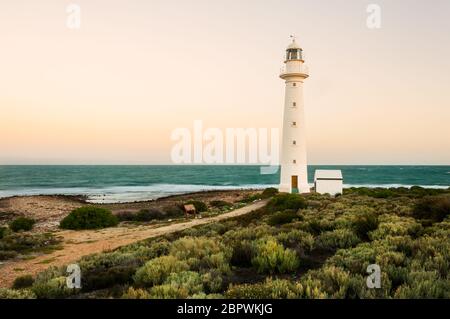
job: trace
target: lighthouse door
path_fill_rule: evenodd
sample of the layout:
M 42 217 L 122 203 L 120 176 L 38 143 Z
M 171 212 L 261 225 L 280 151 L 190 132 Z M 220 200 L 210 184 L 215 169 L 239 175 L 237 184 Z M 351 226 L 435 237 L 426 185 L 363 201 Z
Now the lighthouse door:
M 294 175 L 292 176 L 291 177 L 291 193 L 297 193 L 299 192 L 298 187 L 298 176 Z

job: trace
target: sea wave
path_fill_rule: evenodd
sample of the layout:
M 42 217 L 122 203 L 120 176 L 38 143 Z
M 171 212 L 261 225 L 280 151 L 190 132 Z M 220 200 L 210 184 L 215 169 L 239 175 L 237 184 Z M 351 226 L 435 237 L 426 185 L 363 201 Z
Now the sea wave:
M 248 184 L 244 185 L 206 185 L 184 184 L 155 184 L 146 186 L 119 186 L 100 188 L 40 188 L 13 190 L 0 190 L 0 198 L 15 196 L 48 195 L 80 195 L 87 196 L 87 201 L 93 203 L 116 203 L 140 201 L 152 200 L 163 197 L 173 195 L 204 191 L 217 190 L 252 189 L 263 189 L 267 187 L 272 187 L 277 185 Z

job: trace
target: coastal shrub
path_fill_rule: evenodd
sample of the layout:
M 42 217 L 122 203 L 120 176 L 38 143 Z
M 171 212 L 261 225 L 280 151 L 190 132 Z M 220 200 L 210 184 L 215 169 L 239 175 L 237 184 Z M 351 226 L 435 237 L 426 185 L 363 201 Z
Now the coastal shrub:
M 167 218 L 174 218 L 179 217 L 184 215 L 184 211 L 183 210 L 180 206 L 174 205 L 170 205 L 162 208 Z
M 213 200 L 212 202 L 211 200 L 209 204 L 213 207 L 220 208 L 231 207 L 234 205 L 231 203 L 226 201 L 220 200 Z
M 12 259 L 18 256 L 18 253 L 14 251 L 8 251 L 0 250 L 0 261 L 11 259 Z
M 123 212 L 118 212 L 116 215 L 119 221 L 134 221 L 135 219 L 136 214 L 135 212 L 127 211 L 121 211 Z
M 408 274 L 407 282 L 396 289 L 394 296 L 395 298 L 410 299 L 414 298 L 423 299 L 450 299 L 450 282 L 447 278 L 441 279 L 436 272 L 424 271 L 415 271 Z
M 298 229 L 294 229 L 288 232 L 282 232 L 276 236 L 277 241 L 281 242 L 286 248 L 291 248 L 302 253 L 311 251 L 314 246 L 314 237 L 309 233 Z
M 148 262 L 143 266 L 136 271 L 134 278 L 135 283 L 139 286 L 151 286 L 155 285 L 162 284 L 168 276 L 172 273 L 180 272 L 186 270 L 188 270 L 189 266 L 186 262 L 180 260 L 173 256 L 163 256 L 153 259 Z
M 3 239 L 4 235 L 5 237 L 8 231 L 8 228 L 6 227 L 0 227 L 0 239 Z
M 378 218 L 376 214 L 372 212 L 364 212 L 366 213 L 356 215 L 356 216 L 353 222 L 353 227 L 355 231 L 359 238 L 363 240 L 369 240 L 369 236 L 368 233 L 378 228 L 379 223 Z
M 74 289 L 68 288 L 66 280 L 66 276 L 61 276 L 59 277 L 53 278 L 45 282 L 37 281 L 33 284 L 32 289 L 37 298 L 42 299 L 59 299 L 66 298 L 76 293 Z
M 261 195 L 261 199 L 262 197 L 263 199 L 272 197 L 278 194 L 278 189 L 273 187 L 269 187 L 271 188 L 265 188 Z
M 17 290 L 13 289 L 0 288 L 0 299 L 34 299 L 36 298 L 35 294 L 31 291 L 26 289 Z
M 150 294 L 152 298 L 163 299 L 185 299 L 192 295 L 202 292 L 203 286 L 202 279 L 200 275 L 196 272 L 190 271 L 181 271 L 183 272 L 169 274 L 169 276 L 162 285 L 155 286 L 150 289 Z
M 413 217 L 420 219 L 429 219 L 435 222 L 439 222 L 443 221 L 446 217 L 450 215 L 450 197 L 448 194 L 447 196 L 425 197 L 417 202 L 414 207 L 413 212 Z
M 212 270 L 202 275 L 202 279 L 203 283 L 204 291 L 209 294 L 212 293 L 216 293 L 222 291 L 223 284 L 223 280 L 222 275 L 221 273 L 215 270 Z
M 67 276 L 63 267 L 59 268 L 55 267 L 51 267 L 46 270 L 38 274 L 35 279 L 31 289 L 38 299 L 57 299 L 66 298 L 79 292 L 79 289 L 72 289 L 68 288 L 66 280 Z
M 354 274 L 358 273 L 366 276 L 366 269 L 369 264 L 375 264 L 376 252 L 375 248 L 370 245 L 370 243 L 362 243 L 353 248 L 343 249 L 339 249 L 334 256 L 330 257 L 326 262 L 327 265 L 339 267 L 349 271 L 350 273 Z
M 194 205 L 195 208 L 198 213 L 205 212 L 208 210 L 207 206 L 204 202 L 197 200 L 191 200 L 185 203 L 186 204 L 190 204 Z
M 184 237 L 175 241 L 172 245 L 169 254 L 176 257 L 180 260 L 185 260 L 189 265 L 192 270 L 210 269 L 213 268 L 217 269 L 224 273 L 229 272 L 229 263 L 232 253 L 231 249 L 225 246 L 219 241 L 210 238 L 202 237 Z
M 128 284 L 133 282 L 133 276 L 137 269 L 137 265 L 118 265 L 113 267 L 93 269 L 89 271 L 82 271 L 83 277 L 83 291 L 92 291 L 112 287 L 116 285 Z
M 324 249 L 331 249 L 331 250 L 339 248 L 346 248 L 353 247 L 361 241 L 352 230 L 346 229 L 336 229 L 336 230 L 324 232 L 325 233 L 320 234 L 316 240 L 316 247 Z
M 139 211 L 136 215 L 134 219 L 136 221 L 142 222 L 146 222 L 154 220 L 160 220 L 165 218 L 167 216 L 161 210 L 154 208 L 151 208 L 147 209 L 143 209 Z
M 130 245 L 111 252 L 83 257 L 79 263 L 83 276 L 83 291 L 90 291 L 112 287 L 119 285 L 125 285 L 133 282 L 133 276 L 139 268 L 149 260 L 160 256 L 168 252 L 168 243 L 163 240 L 154 242 L 151 246 L 144 246 L 137 244 Z
M 417 237 L 422 229 L 422 225 L 412 218 L 385 214 L 379 217 L 379 224 L 377 229 L 369 233 L 370 240 L 382 239 L 388 236 L 400 236 L 409 235 L 413 237 Z
M 270 216 L 267 223 L 272 226 L 280 225 L 290 223 L 295 219 L 298 219 L 299 217 L 296 212 L 296 210 L 288 209 L 286 210 L 281 212 L 277 212 Z
M 243 199 L 240 201 L 243 203 L 250 203 L 261 199 L 261 194 L 249 194 L 245 195 Z
M 22 275 L 24 276 L 20 276 L 15 279 L 12 286 L 13 289 L 19 289 L 28 288 L 32 286 L 34 282 L 34 278 L 30 275 Z
M 308 272 L 308 276 L 320 282 L 321 289 L 325 291 L 327 295 L 333 298 L 345 298 L 350 278 L 350 274 L 346 271 L 338 267 L 332 266 L 327 266 L 317 270 L 313 270 Z
M 231 265 L 241 267 L 250 267 L 252 264 L 252 260 L 255 255 L 255 248 L 253 244 L 249 241 L 247 240 L 243 240 L 245 241 L 239 241 L 234 245 L 233 250 L 232 256 L 230 261 Z
M 150 293 L 147 290 L 138 288 L 136 289 L 132 287 L 129 287 L 127 291 L 122 295 L 121 299 L 150 299 L 151 297 Z
M 13 258 L 19 254 L 26 254 L 34 252 L 47 252 L 59 248 L 60 239 L 56 237 L 50 233 L 38 233 L 34 234 L 30 233 L 13 233 L 6 236 L 0 241 L 0 259 L 4 259 L 2 260 Z
M 290 249 L 286 249 L 273 238 L 269 238 L 266 240 L 262 240 L 257 244 L 256 251 L 256 256 L 252 259 L 252 263 L 258 272 L 263 273 L 285 273 L 295 271 L 299 265 L 299 261 L 297 256 L 295 252 Z
M 112 214 L 110 210 L 103 208 L 96 207 L 92 206 L 85 206 L 74 210 L 60 222 L 60 227 L 64 229 L 80 230 L 83 229 L 97 229 L 116 226 L 118 223 L 118 218 Z
M 323 298 L 324 294 L 316 287 L 312 288 L 306 287 L 300 283 L 287 280 L 267 278 L 265 282 L 254 284 L 243 284 L 235 285 L 231 284 L 225 294 L 225 298 L 236 299 L 284 299 L 307 298 Z
M 24 231 L 30 231 L 33 227 L 35 223 L 35 220 L 29 218 L 23 217 L 18 217 L 9 224 L 9 228 L 13 231 L 15 232 Z
M 283 211 L 289 209 L 296 210 L 308 207 L 305 199 L 301 195 L 295 194 L 286 193 L 282 193 L 273 197 L 269 202 L 267 206 L 266 206 L 269 212 Z

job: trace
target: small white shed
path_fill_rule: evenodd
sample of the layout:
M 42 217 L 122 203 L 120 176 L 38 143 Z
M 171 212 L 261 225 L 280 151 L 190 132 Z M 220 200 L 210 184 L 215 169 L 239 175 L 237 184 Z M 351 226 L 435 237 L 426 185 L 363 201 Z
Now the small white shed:
M 327 193 L 333 196 L 337 194 L 342 194 L 343 190 L 343 179 L 341 170 L 316 170 L 314 177 L 314 188 L 317 193 L 323 194 Z

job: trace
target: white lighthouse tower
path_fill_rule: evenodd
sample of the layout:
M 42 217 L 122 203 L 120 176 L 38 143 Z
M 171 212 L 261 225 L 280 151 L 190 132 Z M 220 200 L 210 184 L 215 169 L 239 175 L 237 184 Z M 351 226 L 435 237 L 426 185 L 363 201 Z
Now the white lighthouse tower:
M 294 36 L 292 38 L 292 43 L 287 47 L 285 61 L 285 66 L 282 70 L 280 76 L 285 82 L 285 98 L 283 120 L 282 140 L 281 163 L 281 172 L 279 192 L 302 193 L 311 192 L 308 184 L 305 127 L 303 93 L 303 81 L 309 76 L 308 71 L 304 63 L 301 47 L 297 43 Z

